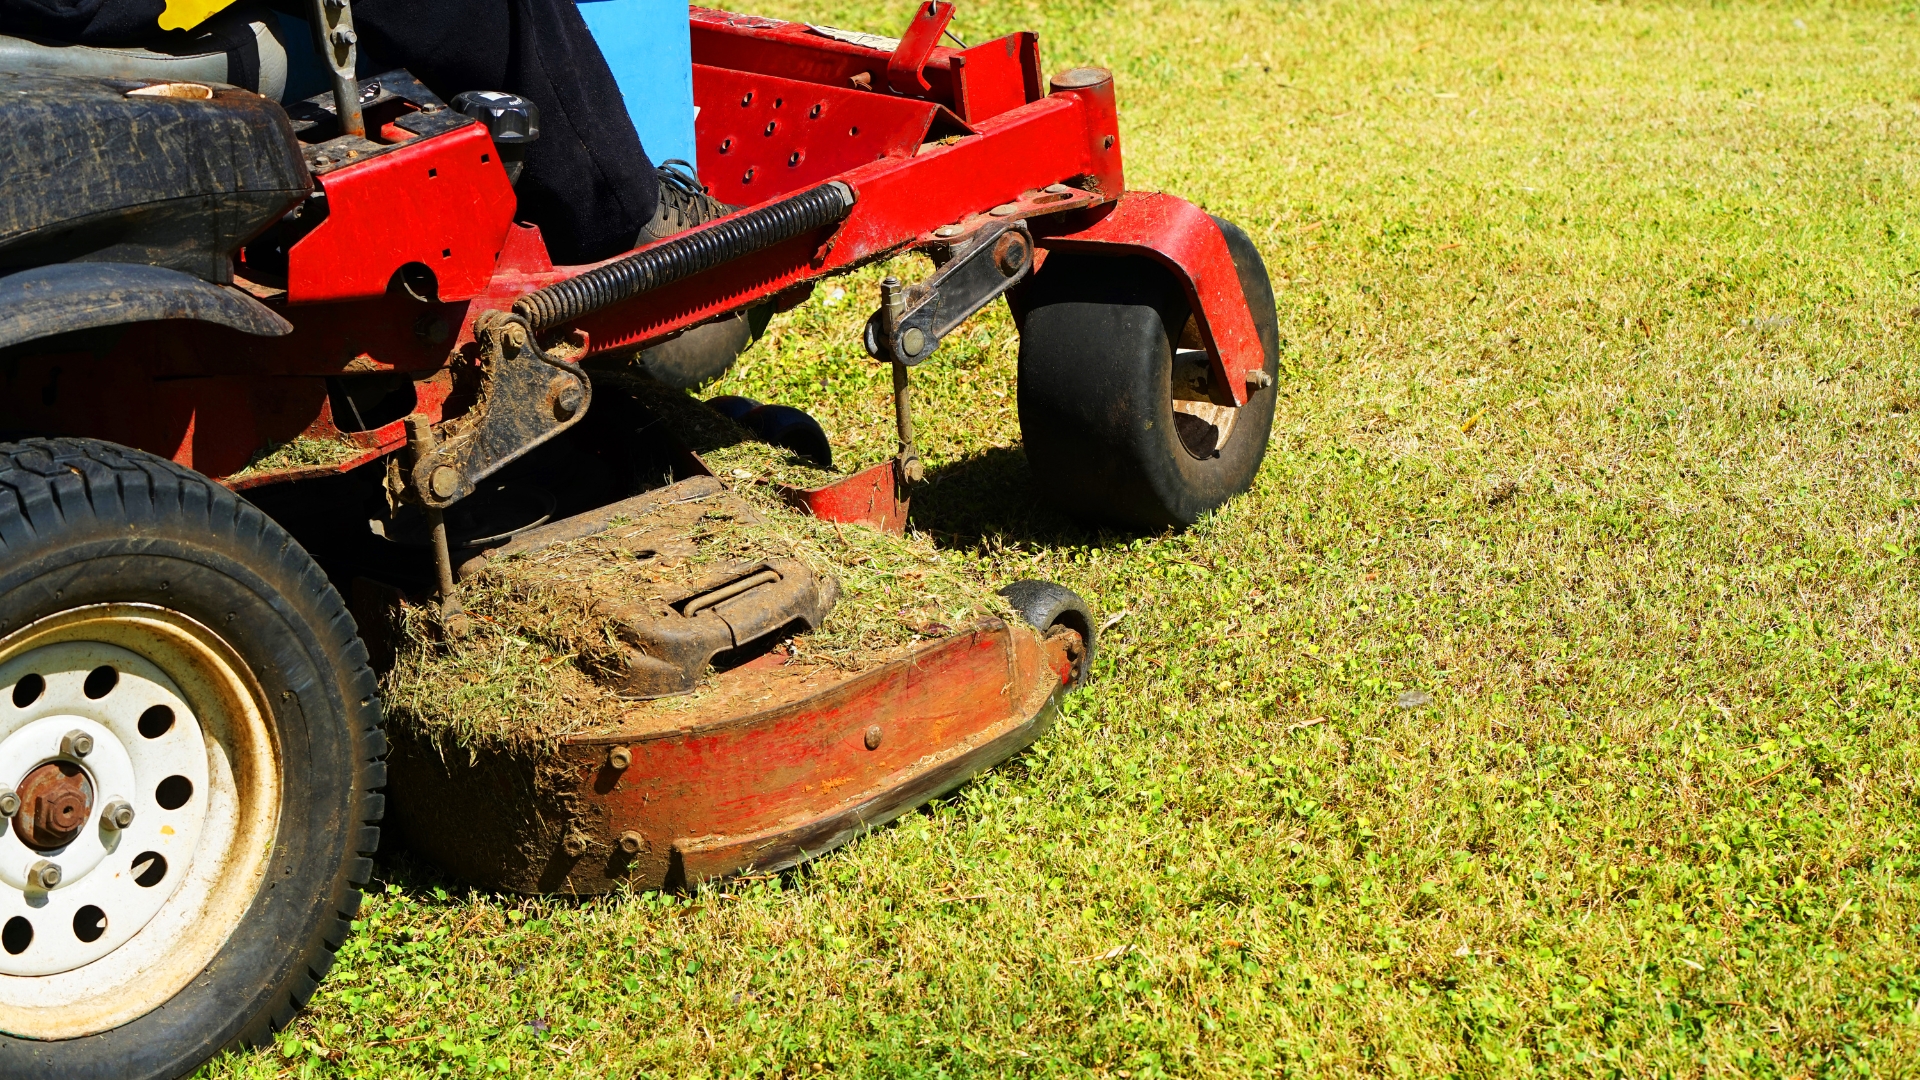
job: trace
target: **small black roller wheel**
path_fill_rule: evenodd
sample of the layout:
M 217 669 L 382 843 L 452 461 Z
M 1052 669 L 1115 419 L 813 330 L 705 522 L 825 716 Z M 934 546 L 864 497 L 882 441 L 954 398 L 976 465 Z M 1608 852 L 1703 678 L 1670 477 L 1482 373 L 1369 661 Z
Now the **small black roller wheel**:
M 1018 299 L 1022 317 L 1018 391 L 1019 415 L 1026 454 L 1039 488 L 1082 519 L 1150 530 L 1184 527 L 1251 487 L 1263 459 L 1273 418 L 1279 339 L 1272 288 L 1258 250 L 1240 228 L 1216 218 L 1225 234 L 1264 349 L 1266 386 L 1250 389 L 1247 404 L 1237 409 L 1213 405 L 1195 388 L 1207 365 L 1182 287 L 1164 268 L 1144 258 L 1110 258 L 1070 252 L 1052 253 Z
M 738 421 L 755 433 L 760 440 L 787 450 L 824 468 L 832 469 L 832 448 L 824 429 L 810 414 L 791 406 L 764 404 L 745 413 Z
M 305 1005 L 349 932 L 379 839 L 385 749 L 375 675 L 343 601 L 311 557 L 257 508 L 208 478 L 149 454 L 91 440 L 59 439 L 0 444 L 0 789 L 0 812 L 12 809 L 0 832 L 0 1077 L 72 1080 L 184 1077 L 229 1044 L 262 1044 Z
M 810 414 L 790 406 L 761 403 L 751 398 L 733 395 L 722 395 L 709 400 L 705 404 L 751 432 L 757 440 L 785 449 L 826 469 L 832 469 L 832 446 L 824 430 Z
M 1052 582 L 1030 579 L 1013 582 L 998 591 L 1025 621 L 1044 635 L 1063 627 L 1080 635 L 1083 646 L 1070 686 L 1077 687 L 1089 681 L 1096 648 L 1097 629 L 1090 606 L 1075 592 Z

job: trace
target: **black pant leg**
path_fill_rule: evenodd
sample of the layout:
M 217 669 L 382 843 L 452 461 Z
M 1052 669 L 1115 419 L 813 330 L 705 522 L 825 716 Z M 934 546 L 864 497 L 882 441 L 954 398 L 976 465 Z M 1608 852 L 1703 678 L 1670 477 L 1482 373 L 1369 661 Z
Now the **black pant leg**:
M 405 67 L 443 98 L 468 89 L 505 90 L 530 99 L 541 111 L 541 138 L 528 148 L 525 169 L 517 186 L 520 218 L 538 225 L 557 264 L 592 262 L 627 251 L 656 208 L 659 186 L 611 71 L 572 0 L 358 0 L 354 6 L 355 22 L 368 56 L 382 67 Z

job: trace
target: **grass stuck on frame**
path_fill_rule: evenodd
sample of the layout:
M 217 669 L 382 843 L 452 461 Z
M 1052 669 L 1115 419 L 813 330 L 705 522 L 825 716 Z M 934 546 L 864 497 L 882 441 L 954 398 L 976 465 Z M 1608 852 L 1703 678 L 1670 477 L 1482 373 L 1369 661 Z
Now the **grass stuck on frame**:
M 914 524 L 948 561 L 987 582 L 1050 577 L 1085 594 L 1112 625 L 1091 684 L 1033 750 L 954 796 L 785 878 L 736 882 L 694 894 L 555 903 L 470 892 L 394 855 L 312 1005 L 271 1048 L 222 1058 L 212 1076 L 1339 1075 L 1792 1076 L 1911 1073 L 1920 1055 L 1915 679 L 1916 441 L 1920 15 L 1901 5 L 1115 2 L 964 4 L 955 30 L 968 40 L 1038 28 L 1049 69 L 1094 62 L 1116 70 L 1130 184 L 1180 193 L 1249 229 L 1273 271 L 1285 346 L 1275 434 L 1256 490 L 1184 534 L 1139 538 L 1087 531 L 1060 517 L 1028 482 L 1014 409 L 1016 338 L 1002 307 L 976 319 L 914 373 L 930 483 L 915 495 Z M 889 452 L 888 376 L 859 351 L 858 329 L 877 299 L 872 271 L 824 285 L 711 390 L 808 408 L 852 461 Z M 769 0 L 763 13 L 897 33 L 899 5 Z

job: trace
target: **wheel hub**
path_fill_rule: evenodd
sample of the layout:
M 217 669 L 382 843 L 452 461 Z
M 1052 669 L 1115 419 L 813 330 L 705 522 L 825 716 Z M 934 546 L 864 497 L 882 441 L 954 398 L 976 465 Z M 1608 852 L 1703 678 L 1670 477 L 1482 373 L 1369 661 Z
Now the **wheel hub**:
M 14 816 L 13 831 L 22 842 L 36 851 L 48 852 L 65 846 L 77 837 L 91 815 L 94 791 L 90 779 L 79 764 L 63 760 L 47 762 L 32 770 L 15 788 L 20 800 L 20 811 Z
M 208 814 L 208 752 L 201 725 L 178 686 L 155 665 L 128 649 L 100 642 L 73 641 L 36 648 L 0 668 L 0 732 L 0 785 L 15 777 L 10 828 L 0 832 L 0 976 L 49 975 L 95 963 L 120 948 L 150 922 L 189 875 Z

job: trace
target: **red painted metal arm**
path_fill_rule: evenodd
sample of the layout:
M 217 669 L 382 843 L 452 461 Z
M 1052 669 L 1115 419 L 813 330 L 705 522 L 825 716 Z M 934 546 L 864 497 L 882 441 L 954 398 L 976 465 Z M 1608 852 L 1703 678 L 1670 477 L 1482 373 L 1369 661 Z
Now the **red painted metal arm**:
M 1249 375 L 1264 369 L 1265 355 L 1234 263 L 1219 225 L 1205 211 L 1177 197 L 1159 193 L 1130 193 L 1094 224 L 1073 232 L 1043 236 L 1036 241 L 1044 249 L 1145 256 L 1170 269 L 1184 285 L 1212 362 L 1215 380 L 1230 389 L 1234 406 L 1247 403 Z
M 889 59 L 887 67 L 888 84 L 897 94 L 908 95 L 925 94 L 933 89 L 922 71 L 954 15 L 954 4 L 938 0 L 926 0 L 917 7 L 913 20 Z

